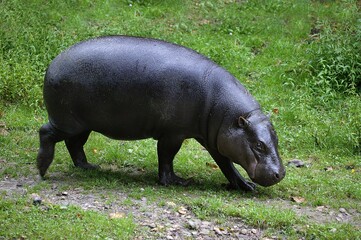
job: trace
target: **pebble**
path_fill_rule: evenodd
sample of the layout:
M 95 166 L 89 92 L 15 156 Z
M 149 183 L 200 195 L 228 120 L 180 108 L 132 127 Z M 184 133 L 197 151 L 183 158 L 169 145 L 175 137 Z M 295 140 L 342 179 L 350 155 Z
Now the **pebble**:
M 211 222 L 206 221 L 202 221 L 201 225 L 203 226 L 201 227 L 207 227 L 211 225 Z
M 69 209 L 68 208 L 68 206 L 64 205 L 60 205 L 60 209 L 63 210 Z
M 306 166 L 304 165 L 306 164 L 302 161 L 298 159 L 292 159 L 294 160 L 290 160 L 287 164 L 287 166 L 293 166 L 299 168 Z
M 177 205 L 173 202 L 170 201 L 165 204 L 168 205 L 170 207 L 174 207 Z
M 316 209 L 317 211 L 322 212 L 326 209 L 325 206 L 317 206 Z
M 187 213 L 187 209 L 183 207 L 181 207 L 178 209 L 178 213 L 182 214 L 180 215 L 185 215 Z
M 110 213 L 109 216 L 111 219 L 115 219 L 124 218 L 125 217 L 125 213 L 115 212 L 114 213 Z
M 196 221 L 190 220 L 188 222 L 190 229 L 192 229 L 197 230 L 199 227 L 199 225 Z
M 241 231 L 241 234 L 245 235 L 249 232 L 248 231 L 247 229 L 241 229 L 240 233 Z
M 210 232 L 210 230 L 209 229 L 205 229 L 205 228 L 201 230 L 200 233 L 200 234 L 204 235 L 208 235 Z
M 350 215 L 349 214 L 346 210 L 345 208 L 340 208 L 339 211 L 340 212 L 346 215 Z
M 42 202 L 42 198 L 37 194 L 33 193 L 31 196 L 33 200 L 33 205 L 35 205 L 36 206 L 41 204 Z
M 223 235 L 222 231 L 217 227 L 214 227 L 214 231 L 219 235 Z

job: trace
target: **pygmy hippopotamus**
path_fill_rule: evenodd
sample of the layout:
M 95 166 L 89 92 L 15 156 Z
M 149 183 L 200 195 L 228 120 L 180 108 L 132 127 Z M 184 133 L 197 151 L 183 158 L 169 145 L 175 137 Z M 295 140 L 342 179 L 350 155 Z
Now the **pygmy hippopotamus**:
M 263 114 L 258 103 L 235 77 L 206 57 L 186 47 L 154 39 L 123 36 L 107 36 L 84 41 L 74 45 L 57 56 L 47 69 L 43 89 L 44 100 L 48 115 L 49 121 L 39 129 L 40 147 L 37 158 L 37 166 L 42 178 L 53 160 L 55 144 L 64 140 L 75 166 L 86 169 L 92 169 L 97 166 L 88 163 L 83 148 L 92 130 L 114 139 L 131 140 L 150 138 L 157 140 L 159 182 L 164 185 L 175 184 L 185 185 L 188 181 L 177 176 L 173 169 L 173 160 L 185 139 L 194 138 L 208 151 L 230 183 L 228 187 L 245 190 L 254 190 L 256 183 L 266 187 L 275 184 L 284 179 L 285 171 L 277 149 L 278 140 L 274 129 L 268 117 Z M 241 164 L 253 182 L 246 181 L 238 172 L 232 163 Z

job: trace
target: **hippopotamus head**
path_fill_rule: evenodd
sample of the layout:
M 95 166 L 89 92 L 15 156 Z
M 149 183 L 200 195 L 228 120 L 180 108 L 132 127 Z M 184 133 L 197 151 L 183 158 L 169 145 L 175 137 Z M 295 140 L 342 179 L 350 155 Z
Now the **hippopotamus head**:
M 242 166 L 246 171 L 252 181 L 261 185 L 262 186 L 270 186 L 276 184 L 284 178 L 285 174 L 285 169 L 280 158 L 277 148 L 278 146 L 278 139 L 275 131 L 268 117 L 264 115 L 261 111 L 255 111 L 247 116 L 240 116 L 229 121 L 228 127 L 222 126 L 218 134 L 217 143 L 218 151 L 233 162 Z

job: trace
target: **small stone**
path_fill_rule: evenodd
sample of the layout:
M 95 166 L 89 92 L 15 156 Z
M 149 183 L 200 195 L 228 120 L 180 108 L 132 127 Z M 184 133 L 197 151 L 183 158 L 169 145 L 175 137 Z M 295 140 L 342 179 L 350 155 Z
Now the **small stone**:
M 248 231 L 249 230 L 243 228 L 243 230 L 242 228 L 240 232 L 242 233 L 240 234 L 247 235 Z
M 60 194 L 63 196 L 68 196 L 68 192 L 65 191 Z
M 183 207 L 181 207 L 178 209 L 178 213 L 182 214 L 180 215 L 185 215 L 187 213 L 187 209 Z
M 305 202 L 305 198 L 297 196 L 292 196 L 291 199 L 291 201 L 298 203 L 302 203 Z
M 251 229 L 251 233 L 256 234 L 257 234 L 258 230 L 257 232 L 257 229 Z
M 190 220 L 189 219 L 188 224 L 191 230 L 192 229 L 197 230 L 199 227 L 199 225 L 197 224 L 198 223 L 192 220 Z
M 287 166 L 291 166 L 295 167 L 300 168 L 305 166 L 305 163 L 302 161 L 298 159 L 292 159 L 294 160 L 290 160 L 287 164 Z
M 156 224 L 154 223 L 150 223 L 146 225 L 148 226 L 148 227 L 152 229 L 156 228 Z
M 333 171 L 333 167 L 329 166 L 327 167 L 325 167 L 324 170 L 327 171 Z
M 202 221 L 201 225 L 203 226 L 201 227 L 207 227 L 211 225 L 211 222 L 206 221 Z
M 169 207 L 174 207 L 177 205 L 173 202 L 170 201 L 166 203 Z
M 210 231 L 209 229 L 205 229 L 205 228 L 201 230 L 200 233 L 200 234 L 205 235 L 209 235 Z
M 116 212 L 114 213 L 110 213 L 109 216 L 110 219 L 115 219 L 124 218 L 125 216 L 125 214 L 123 213 Z
M 214 227 L 214 231 L 219 235 L 223 235 L 222 231 L 217 227 Z
M 192 235 L 192 233 L 188 231 L 184 230 L 183 229 L 182 234 L 186 237 L 191 237 Z
M 35 205 L 36 206 L 41 204 L 42 202 L 42 198 L 37 194 L 33 193 L 31 196 L 33 200 L 33 205 Z
M 167 238 L 165 239 L 171 240 L 175 239 L 171 236 L 169 235 L 165 237 Z
M 340 208 L 339 211 L 340 212 L 346 215 L 350 215 L 349 214 L 346 210 L 345 208 Z
M 316 209 L 317 211 L 322 212 L 324 211 L 325 207 L 326 206 L 317 206 Z

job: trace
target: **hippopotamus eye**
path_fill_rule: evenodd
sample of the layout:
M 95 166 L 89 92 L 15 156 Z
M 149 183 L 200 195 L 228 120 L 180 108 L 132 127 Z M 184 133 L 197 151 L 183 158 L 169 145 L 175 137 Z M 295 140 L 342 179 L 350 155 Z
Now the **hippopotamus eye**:
M 259 141 L 258 141 L 255 146 L 255 148 L 259 151 L 264 151 L 265 150 L 265 146 L 263 142 Z

